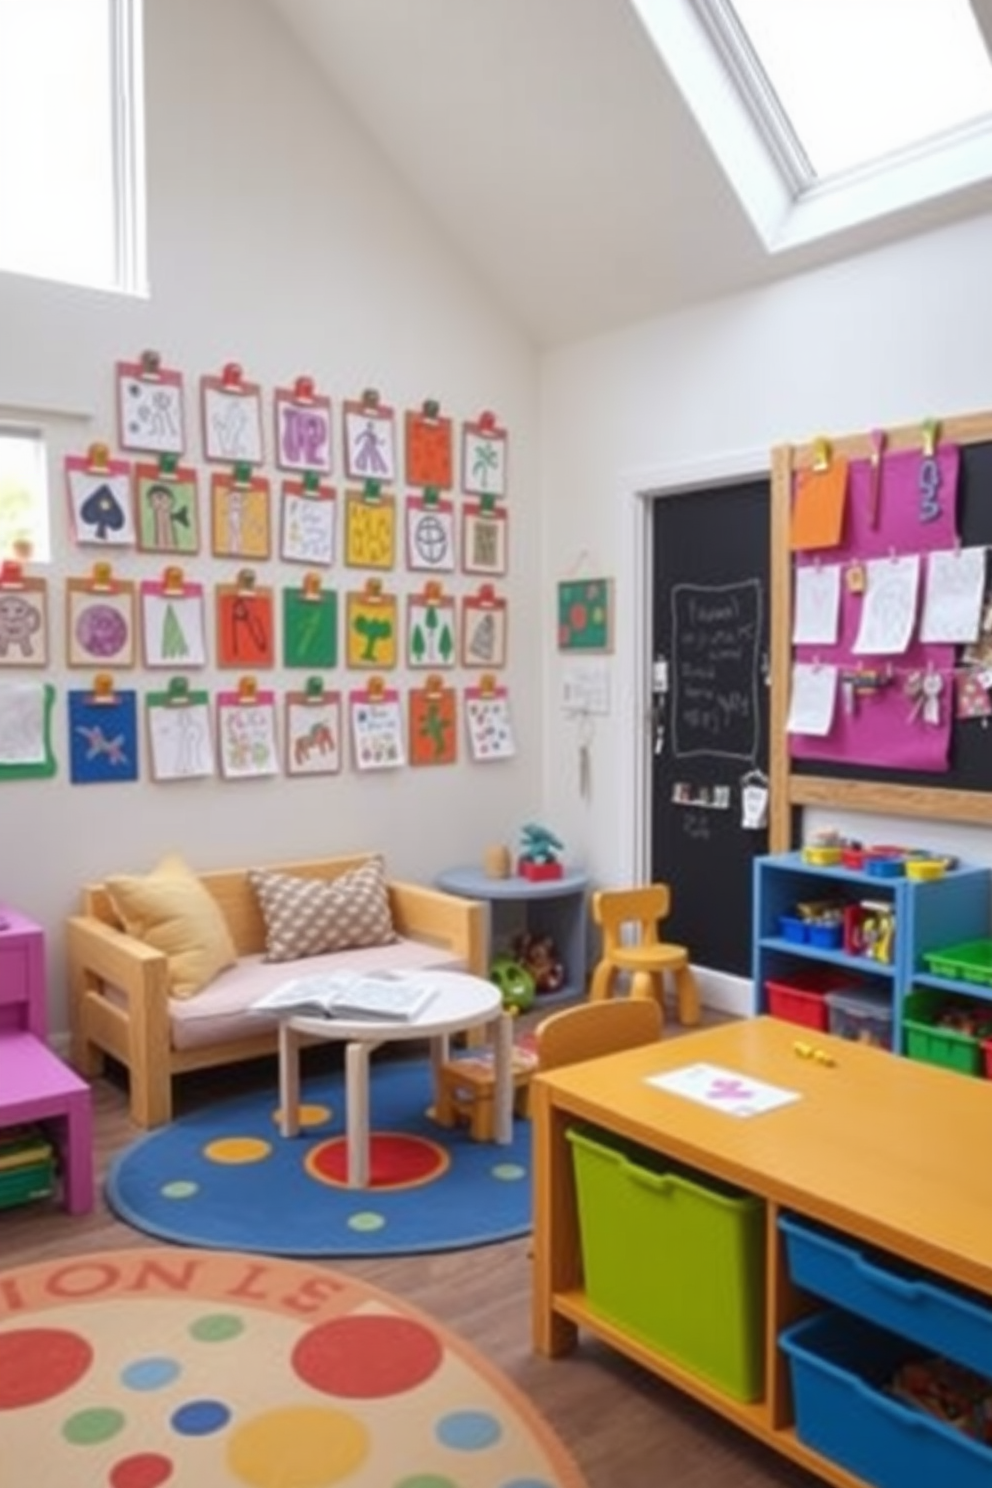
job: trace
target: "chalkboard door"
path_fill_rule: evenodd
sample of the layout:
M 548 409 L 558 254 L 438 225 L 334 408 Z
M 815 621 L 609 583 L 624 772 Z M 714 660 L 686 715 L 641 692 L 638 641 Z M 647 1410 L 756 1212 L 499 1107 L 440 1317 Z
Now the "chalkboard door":
M 673 909 L 665 934 L 688 947 L 695 964 L 748 977 L 751 971 L 752 858 L 767 850 L 767 831 L 744 825 L 744 787 L 768 769 L 768 720 L 770 481 L 754 482 L 661 497 L 652 502 L 653 584 L 653 699 L 651 878 L 671 884 Z

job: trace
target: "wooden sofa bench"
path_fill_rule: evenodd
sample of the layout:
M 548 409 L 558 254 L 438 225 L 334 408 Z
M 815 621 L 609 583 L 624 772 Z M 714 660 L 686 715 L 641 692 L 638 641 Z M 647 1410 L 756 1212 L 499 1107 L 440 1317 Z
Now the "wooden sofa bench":
M 198 875 L 223 912 L 240 959 L 188 1003 L 170 996 L 166 956 L 123 931 L 106 886 L 97 883 L 83 888 L 79 913 L 67 920 L 67 936 L 72 1064 L 89 1079 L 101 1073 L 107 1055 L 129 1072 L 131 1118 L 142 1127 L 155 1127 L 172 1119 L 172 1080 L 183 1072 L 232 1064 L 277 1052 L 277 1026 L 274 1020 L 260 1028 L 258 1015 L 247 1012 L 248 1004 L 270 987 L 293 976 L 345 964 L 361 971 L 392 967 L 450 967 L 486 975 L 484 907 L 480 903 L 426 887 L 386 880 L 396 939 L 391 945 L 279 963 L 265 963 L 266 925 L 246 868 L 208 872 Z M 373 860 L 374 854 L 270 865 L 273 872 L 330 881 Z

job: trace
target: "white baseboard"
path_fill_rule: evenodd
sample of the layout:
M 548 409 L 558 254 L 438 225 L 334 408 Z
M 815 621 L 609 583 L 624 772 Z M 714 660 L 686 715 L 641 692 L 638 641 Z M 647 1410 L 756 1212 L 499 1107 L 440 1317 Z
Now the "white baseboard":
M 704 1005 L 715 1010 L 743 1017 L 753 1016 L 755 1010 L 752 979 L 694 966 L 693 970 L 699 987 L 701 1000 Z

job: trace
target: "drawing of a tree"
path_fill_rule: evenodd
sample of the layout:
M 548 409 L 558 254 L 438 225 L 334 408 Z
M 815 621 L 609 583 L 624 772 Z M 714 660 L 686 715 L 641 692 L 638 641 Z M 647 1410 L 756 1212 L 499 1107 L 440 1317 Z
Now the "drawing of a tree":
M 376 662 L 376 645 L 391 638 L 393 631 L 392 624 L 387 618 L 368 615 L 359 615 L 354 622 L 355 631 L 364 640 L 364 649 L 361 655 L 362 661 Z

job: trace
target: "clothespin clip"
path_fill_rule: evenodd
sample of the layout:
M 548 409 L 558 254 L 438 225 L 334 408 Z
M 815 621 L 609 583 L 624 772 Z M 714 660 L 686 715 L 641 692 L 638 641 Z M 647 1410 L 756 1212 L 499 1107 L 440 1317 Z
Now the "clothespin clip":
M 8 559 L 0 562 L 0 589 L 19 589 L 24 587 L 23 567 L 18 561 Z
M 324 697 L 324 689 L 321 677 L 313 674 L 306 681 L 304 691 L 305 702 L 309 704 L 316 704 L 322 702 Z
M 362 498 L 365 503 L 377 503 L 381 498 L 382 482 L 372 479 L 367 479 L 364 483 L 362 493 Z
M 108 474 L 110 469 L 110 453 L 107 444 L 102 442 L 95 442 L 89 445 L 87 453 L 87 468 L 90 473 L 97 474 Z
M 237 691 L 239 704 L 246 706 L 254 705 L 257 700 L 258 688 L 257 679 L 250 675 L 244 675 L 238 679 Z
M 91 589 L 95 592 L 108 592 L 113 589 L 112 566 L 108 561 L 100 561 L 93 564 L 91 580 Z
M 173 477 L 176 475 L 178 467 L 178 456 L 173 453 L 164 453 L 159 456 L 158 465 L 158 472 L 160 476 L 167 478 Z
M 385 691 L 385 682 L 383 678 L 379 676 L 374 676 L 369 679 L 367 686 L 367 695 L 369 700 L 375 702 L 381 702 Z
M 239 393 L 244 392 L 243 373 L 242 366 L 236 362 L 229 362 L 224 365 L 221 375 L 221 385 L 226 392 Z
M 239 592 L 253 592 L 256 584 L 256 575 L 253 569 L 247 568 L 243 568 L 238 571 L 236 579 L 236 587 Z
M 421 410 L 423 418 L 430 421 L 435 422 L 440 418 L 440 404 L 438 400 L 433 398 L 428 398 L 423 401 Z
M 366 603 L 378 603 L 382 601 L 382 582 L 380 578 L 371 577 L 366 580 L 364 587 L 363 597 Z
M 315 572 L 307 572 L 303 577 L 301 587 L 301 598 L 306 601 L 318 601 L 321 596 L 321 576 Z
M 440 601 L 443 596 L 443 586 L 441 582 L 435 579 L 426 581 L 423 592 L 423 598 L 426 603 L 436 603 Z
M 139 361 L 140 367 L 140 376 L 142 380 L 155 381 L 159 379 L 161 371 L 161 357 L 159 351 L 152 349 L 142 350 Z
M 424 689 L 427 696 L 434 698 L 440 696 L 444 689 L 444 684 L 442 676 L 437 673 L 429 673 L 425 680 Z
M 117 700 L 114 691 L 112 674 L 102 672 L 95 675 L 91 702 L 96 705 L 105 705 L 114 704 Z
M 166 691 L 167 706 L 184 706 L 190 703 L 189 679 L 184 676 L 176 676 L 169 679 Z
M 492 493 L 484 493 L 480 498 L 480 515 L 490 516 L 494 515 L 496 508 L 496 496 Z
M 496 679 L 494 673 L 483 673 L 479 680 L 479 691 L 481 696 L 485 698 L 491 698 L 495 695 L 496 687 Z
M 250 463 L 245 461 L 239 461 L 233 466 L 232 477 L 232 483 L 235 488 L 241 490 L 250 489 L 252 482 L 252 467 Z
M 370 387 L 363 390 L 360 400 L 360 405 L 364 411 L 374 411 L 378 409 L 381 400 L 379 391 L 374 388 Z
M 486 583 L 480 586 L 477 592 L 477 602 L 480 606 L 489 608 L 496 606 L 496 595 L 494 585 Z
M 440 498 L 440 489 L 435 486 L 427 486 L 423 488 L 422 497 L 422 501 L 425 508 L 435 508 L 439 504 Z
M 939 424 L 937 420 L 927 418 L 922 425 L 922 449 L 924 458 L 930 459 L 936 455 L 936 448 L 939 431 Z
M 315 383 L 312 377 L 304 375 L 296 378 L 293 385 L 292 393 L 294 401 L 300 403 L 313 403 L 315 394 Z
M 308 495 L 315 495 L 319 494 L 320 488 L 320 477 L 319 472 L 309 470 L 303 473 L 302 484 L 303 492 Z
M 497 427 L 497 422 L 495 413 L 490 410 L 485 410 L 480 413 L 477 422 L 479 431 L 486 434 L 491 434 L 495 432 Z
M 812 469 L 818 473 L 829 469 L 831 458 L 831 448 L 828 440 L 822 436 L 813 440 L 813 454 Z
M 178 565 L 169 565 L 163 571 L 162 579 L 163 591 L 165 595 L 175 595 L 184 593 L 184 570 Z

